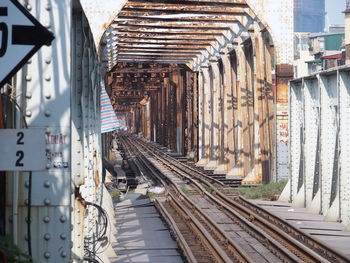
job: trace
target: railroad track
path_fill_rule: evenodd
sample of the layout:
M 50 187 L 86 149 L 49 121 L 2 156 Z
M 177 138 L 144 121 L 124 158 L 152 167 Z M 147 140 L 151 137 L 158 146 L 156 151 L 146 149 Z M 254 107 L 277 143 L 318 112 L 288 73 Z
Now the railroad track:
M 155 201 L 157 206 L 176 234 L 180 245 L 189 261 L 194 262 L 338 262 L 349 262 L 347 258 L 336 251 L 330 249 L 318 241 L 296 229 L 284 221 L 242 198 L 230 195 L 230 191 L 224 184 L 169 156 L 152 145 L 142 140 L 123 135 L 121 137 L 124 148 L 137 164 L 138 168 L 152 175 L 153 179 L 167 187 L 167 195 Z

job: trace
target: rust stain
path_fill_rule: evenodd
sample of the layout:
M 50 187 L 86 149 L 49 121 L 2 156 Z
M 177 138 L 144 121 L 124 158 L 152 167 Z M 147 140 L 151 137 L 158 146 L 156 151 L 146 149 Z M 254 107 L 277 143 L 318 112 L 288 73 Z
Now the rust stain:
M 292 78 L 293 80 L 293 66 L 288 64 L 281 64 L 276 66 L 276 102 L 279 103 L 288 103 L 288 83 Z

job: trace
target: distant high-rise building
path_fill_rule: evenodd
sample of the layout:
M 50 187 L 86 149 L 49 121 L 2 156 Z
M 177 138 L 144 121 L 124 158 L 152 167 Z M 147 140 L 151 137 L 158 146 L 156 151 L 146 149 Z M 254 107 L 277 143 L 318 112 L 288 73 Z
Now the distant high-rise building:
M 323 32 L 325 25 L 325 0 L 294 0 L 294 32 Z

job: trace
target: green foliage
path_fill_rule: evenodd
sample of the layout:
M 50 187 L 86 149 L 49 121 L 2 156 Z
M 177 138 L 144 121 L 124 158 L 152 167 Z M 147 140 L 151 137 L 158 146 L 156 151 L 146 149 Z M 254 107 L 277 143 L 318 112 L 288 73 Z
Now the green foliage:
M 32 262 L 30 256 L 24 253 L 15 245 L 14 244 L 12 239 L 10 236 L 6 235 L 7 236 L 0 236 L 0 254 L 3 254 L 9 263 L 28 263 Z
M 114 189 L 109 190 L 109 192 L 112 198 L 113 197 L 118 197 L 120 195 L 120 191 L 118 189 L 112 188 Z
M 276 200 L 276 197 L 280 195 L 284 188 L 287 182 L 287 180 L 281 180 L 281 181 L 274 183 L 264 184 L 256 186 L 248 187 L 240 187 L 236 189 L 237 194 L 239 194 L 248 199 L 261 199 Z
M 187 195 L 189 191 L 186 186 L 187 185 L 182 185 L 181 184 L 180 189 L 183 193 Z
M 212 188 L 208 186 L 204 186 L 205 190 L 210 193 L 212 193 L 213 192 L 213 188 Z

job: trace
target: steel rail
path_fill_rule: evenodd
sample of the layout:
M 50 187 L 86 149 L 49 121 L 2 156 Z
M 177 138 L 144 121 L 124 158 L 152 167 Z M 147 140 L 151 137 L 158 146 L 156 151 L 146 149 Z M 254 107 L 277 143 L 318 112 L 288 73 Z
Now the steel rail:
M 217 197 L 229 207 L 237 212 L 245 218 L 256 224 L 277 240 L 293 251 L 294 254 L 301 258 L 306 262 L 329 262 L 342 263 L 349 262 L 348 258 L 340 252 L 329 247 L 321 241 L 317 240 L 308 234 L 294 227 L 284 220 L 277 217 L 265 210 L 255 205 L 241 197 L 236 196 L 233 200 L 221 192 L 222 183 L 204 174 L 197 171 L 156 148 L 155 146 L 148 144 L 142 141 L 143 145 L 153 151 L 157 151 L 157 155 L 170 160 L 172 166 L 190 174 L 203 184 L 212 189 L 212 194 Z
M 215 262 L 223 262 L 227 263 L 232 262 L 254 262 L 249 260 L 246 260 L 243 258 L 248 256 L 244 254 L 244 251 L 237 250 L 236 255 L 240 260 L 236 261 L 231 260 L 230 258 L 224 250 L 212 236 L 208 231 L 199 221 L 194 215 L 188 208 L 188 204 L 184 204 L 184 201 L 189 203 L 189 200 L 184 196 L 181 197 L 184 198 L 180 201 L 178 196 L 181 196 L 181 192 L 176 185 L 171 182 L 159 169 L 159 167 L 154 166 L 150 161 L 142 156 L 142 152 L 143 151 L 139 150 L 140 155 L 134 154 L 134 156 L 140 159 L 143 163 L 142 167 L 147 168 L 148 172 L 152 174 L 152 177 L 160 177 L 159 180 L 164 186 L 168 186 L 168 201 L 171 201 L 172 205 L 176 210 L 183 218 L 183 220 L 186 224 L 190 224 L 190 227 L 196 235 L 206 247 L 210 248 L 210 251 L 208 251 Z M 180 246 L 184 249 L 184 253 L 189 260 L 194 257 L 192 250 L 189 250 L 191 246 L 187 244 L 183 244 L 183 241 L 186 240 L 183 235 L 172 219 L 172 229 L 176 232 L 179 237 L 180 242 Z M 135 144 L 131 145 L 129 141 L 129 145 L 126 143 L 124 149 L 128 149 L 128 152 L 130 152 L 131 146 L 136 147 Z M 169 213 L 166 213 L 166 208 L 162 213 L 166 214 L 166 218 L 170 217 Z M 160 206 L 161 209 L 165 208 Z M 196 261 L 190 261 L 193 262 L 198 262 Z
M 182 200 L 186 200 L 187 204 L 184 204 L 189 207 L 189 210 L 196 210 L 196 216 L 202 218 L 209 228 L 209 224 L 214 236 L 222 242 L 230 243 L 230 248 L 226 248 L 230 251 L 234 251 L 232 255 L 236 255 L 235 258 L 241 262 L 254 262 L 245 251 L 241 249 L 239 245 L 235 242 L 222 231 L 213 220 L 203 213 L 199 207 L 195 204 L 185 195 L 178 188 L 175 183 L 171 186 L 177 188 L 177 194 L 181 193 Z M 262 244 L 267 243 L 269 244 L 270 251 L 274 254 L 284 262 L 304 262 L 295 256 L 277 242 L 271 238 L 259 229 L 246 219 L 236 213 L 234 213 L 235 218 L 232 222 L 233 224 L 239 222 L 240 226 L 248 233 L 257 238 Z M 206 191 L 205 191 L 201 185 L 188 176 L 182 172 L 177 171 L 170 167 L 168 163 L 160 158 L 152 152 L 148 152 L 153 155 L 153 159 L 158 159 L 162 164 L 168 166 L 168 169 L 170 169 L 177 173 L 186 180 L 190 181 L 197 189 L 199 194 L 211 195 Z M 215 202 L 215 206 L 218 206 L 225 209 L 227 214 L 227 210 L 232 214 L 231 209 L 224 204 L 218 200 L 214 196 L 210 196 L 211 201 Z M 150 162 L 157 166 L 152 160 Z M 135 141 L 133 141 L 134 147 L 135 145 Z M 143 144 L 142 146 L 144 149 L 145 147 Z M 241 257 L 237 257 L 238 254 Z M 171 198 L 175 199 L 174 196 Z M 220 238 L 218 235 L 219 232 Z

